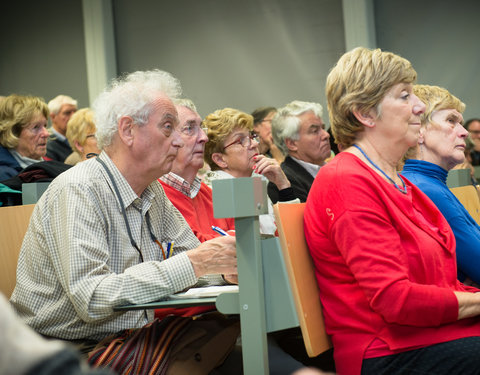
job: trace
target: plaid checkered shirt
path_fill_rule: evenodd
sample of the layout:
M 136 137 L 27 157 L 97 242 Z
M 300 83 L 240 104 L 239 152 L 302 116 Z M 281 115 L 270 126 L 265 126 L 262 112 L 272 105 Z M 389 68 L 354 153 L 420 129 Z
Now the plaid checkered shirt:
M 128 304 L 140 304 L 157 300 L 194 285 L 198 281 L 185 251 L 197 247 L 199 243 L 182 216 L 167 198 L 159 182 L 155 181 L 138 197 L 107 155 L 103 152 L 99 157 L 109 168 L 123 200 L 133 238 L 140 248 L 144 261 L 140 261 L 140 255 L 130 242 L 125 221 L 111 181 L 102 165 L 95 159 L 85 161 L 58 176 L 50 185 L 35 207 L 22 247 L 17 268 L 17 284 L 11 299 L 11 303 L 21 318 L 36 331 L 44 335 L 68 340 L 79 339 L 99 340 L 123 329 L 141 327 L 153 318 L 154 310 L 142 311 L 114 312 L 113 307 Z M 157 244 L 152 240 L 146 221 L 147 211 L 151 221 L 152 231 L 161 243 L 174 241 L 175 256 L 164 260 Z M 211 275 L 205 279 L 208 284 L 223 284 L 221 275 Z

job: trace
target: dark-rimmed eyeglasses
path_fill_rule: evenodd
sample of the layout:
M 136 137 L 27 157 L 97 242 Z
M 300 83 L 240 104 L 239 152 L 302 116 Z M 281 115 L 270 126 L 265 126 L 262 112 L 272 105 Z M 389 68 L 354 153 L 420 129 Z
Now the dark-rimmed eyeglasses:
M 252 141 L 254 141 L 258 142 L 258 135 L 254 133 L 250 133 L 250 134 L 244 136 L 232 142 L 225 146 L 224 146 L 223 150 L 235 144 L 238 144 L 245 148 L 251 147 Z

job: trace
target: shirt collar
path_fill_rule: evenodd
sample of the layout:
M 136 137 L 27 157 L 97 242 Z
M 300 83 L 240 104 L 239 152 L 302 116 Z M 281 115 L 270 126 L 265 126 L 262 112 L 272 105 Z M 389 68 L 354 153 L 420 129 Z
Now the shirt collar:
M 191 184 L 180 176 L 179 176 L 172 172 L 171 173 L 166 174 L 160 178 L 163 182 L 179 191 L 186 196 L 191 198 L 195 198 L 199 191 L 201 186 L 201 181 L 197 176 Z
M 8 149 L 8 150 L 19 164 L 21 168 L 25 168 L 35 163 L 36 163 L 44 161 L 43 157 L 39 159 L 34 159 L 23 156 L 14 149 Z
M 321 167 L 320 165 L 315 164 L 300 160 L 291 156 L 290 155 L 291 158 L 303 167 L 314 177 L 317 175 Z
M 52 127 L 51 130 L 52 135 L 59 140 L 63 142 L 67 142 L 68 144 L 67 138 L 63 135 L 57 131 Z
M 407 159 L 403 168 L 403 172 L 417 173 L 423 175 L 435 178 L 446 184 L 447 177 L 448 175 L 448 171 L 441 167 L 435 164 L 426 161 L 414 159 Z

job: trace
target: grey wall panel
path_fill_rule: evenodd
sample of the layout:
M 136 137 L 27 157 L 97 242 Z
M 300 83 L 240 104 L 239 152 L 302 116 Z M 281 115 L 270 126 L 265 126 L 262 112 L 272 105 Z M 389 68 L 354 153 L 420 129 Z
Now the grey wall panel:
M 258 106 L 268 105 L 281 106 L 294 99 L 319 102 L 326 108 L 324 89 L 326 74 L 345 49 L 341 1 L 335 0 L 203 0 L 180 0 L 173 2 L 149 0 L 117 0 L 113 2 L 116 36 L 118 73 L 157 68 L 169 71 L 181 80 L 186 95 L 194 100 L 202 117 L 216 109 L 229 106 L 249 112 Z
M 81 0 L 71 0 L 67 1 L 57 0 L 41 1 L 25 0 L 23 1 L 8 1 L 2 2 L 0 29 L 0 95 L 8 95 L 12 93 L 29 94 L 43 97 L 47 102 L 58 94 L 67 94 L 78 100 L 80 106 L 88 106 L 88 98 Z
M 400 2 L 393 0 L 375 0 L 376 38 L 379 47 L 399 54 L 411 61 L 418 74 L 418 82 L 424 84 L 437 85 L 447 89 L 462 100 L 467 106 L 464 116 L 465 120 L 471 117 L 480 117 L 480 24 L 477 19 L 480 12 L 480 0 L 459 0 L 454 2 L 449 0 L 408 0 Z

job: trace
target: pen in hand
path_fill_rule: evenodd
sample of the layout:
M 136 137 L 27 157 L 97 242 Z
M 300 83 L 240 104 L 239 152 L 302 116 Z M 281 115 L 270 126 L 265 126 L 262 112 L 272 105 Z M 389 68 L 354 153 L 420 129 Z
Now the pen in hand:
M 227 232 L 220 228 L 216 226 L 212 226 L 212 230 L 218 233 L 223 236 L 229 236 L 229 234 Z

